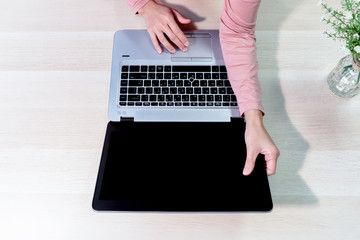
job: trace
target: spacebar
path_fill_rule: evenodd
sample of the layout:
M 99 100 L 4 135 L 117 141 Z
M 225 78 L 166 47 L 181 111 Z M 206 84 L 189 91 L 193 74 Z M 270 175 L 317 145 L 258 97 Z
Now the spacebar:
M 210 72 L 211 70 L 210 66 L 179 66 L 173 65 L 172 70 L 174 72 Z

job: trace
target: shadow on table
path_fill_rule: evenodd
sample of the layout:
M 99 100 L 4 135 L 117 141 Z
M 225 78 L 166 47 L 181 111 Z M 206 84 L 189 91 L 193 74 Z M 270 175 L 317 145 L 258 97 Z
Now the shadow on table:
M 263 90 L 263 101 L 266 113 L 265 123 L 270 134 L 279 148 L 281 153 L 278 163 L 276 175 L 269 178 L 275 204 L 317 204 L 317 198 L 303 179 L 300 177 L 299 172 L 305 160 L 309 147 L 308 143 L 295 128 L 288 116 L 285 107 L 285 101 L 280 84 L 279 68 L 277 62 L 277 56 L 279 40 L 279 32 L 283 23 L 291 14 L 304 0 L 274 0 L 272 1 L 262 1 L 258 15 L 257 26 L 263 24 L 270 27 L 272 31 L 272 41 L 277 45 L 273 47 L 270 56 L 266 55 L 266 61 L 269 61 L 271 65 L 271 71 L 262 71 L 261 60 L 259 58 L 260 66 L 259 77 Z M 197 29 L 195 23 L 205 20 L 205 17 L 200 16 L 193 11 L 182 5 L 168 3 L 164 0 L 159 1 L 163 4 L 176 9 L 185 16 L 192 19 L 193 23 L 182 27 L 183 30 L 193 30 Z M 263 78 L 271 81 L 261 81 Z M 270 76 L 264 76 L 264 74 L 270 74 Z
M 310 188 L 299 174 L 299 172 L 304 163 L 309 147 L 308 143 L 295 128 L 287 114 L 285 106 L 285 101 L 280 84 L 279 67 L 277 61 L 277 56 L 279 45 L 279 32 L 283 23 L 291 14 L 304 0 L 274 0 L 272 1 L 262 1 L 259 11 L 257 25 L 262 24 L 269 26 L 273 29 L 271 40 L 275 45 L 271 52 L 271 56 L 266 56 L 266 61 L 270 61 L 271 67 L 271 71 L 261 71 L 261 59 L 259 59 L 260 64 L 259 79 L 263 79 L 272 80 L 267 82 L 262 81 L 264 107 L 266 112 L 265 123 L 272 137 L 280 150 L 281 154 L 278 163 L 276 175 L 269 177 L 271 187 L 275 204 L 317 204 L 318 200 Z M 264 76 L 264 74 L 270 74 L 270 76 Z M 301 99 L 299 99 L 299 106 L 301 103 Z M 264 14 L 274 12 L 274 14 Z

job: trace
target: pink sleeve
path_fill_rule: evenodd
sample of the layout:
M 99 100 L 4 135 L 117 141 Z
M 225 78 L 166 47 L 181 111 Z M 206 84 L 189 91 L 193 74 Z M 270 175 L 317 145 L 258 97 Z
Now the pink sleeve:
M 257 74 L 258 72 L 258 64 L 256 56 L 256 46 L 255 27 L 258 8 L 261 0 L 225 0 L 224 8 L 223 9 L 220 20 L 220 39 L 229 79 L 237 99 L 241 115 L 242 117 L 245 111 L 255 109 L 260 110 L 264 115 L 264 110 L 261 101 L 261 89 Z
M 127 3 L 133 13 L 137 14 L 137 13 L 141 7 L 142 8 L 149 0 L 126 0 Z

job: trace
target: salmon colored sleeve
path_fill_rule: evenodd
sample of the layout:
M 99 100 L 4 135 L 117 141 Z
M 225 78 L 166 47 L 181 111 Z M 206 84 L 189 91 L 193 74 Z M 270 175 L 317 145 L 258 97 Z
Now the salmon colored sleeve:
M 220 19 L 220 40 L 223 54 L 228 73 L 228 77 L 234 92 L 236 96 L 242 118 L 246 111 L 255 109 L 260 110 L 264 114 L 261 97 L 261 89 L 258 77 L 258 64 L 256 54 L 256 44 L 255 29 L 257 13 L 261 0 L 225 0 L 224 7 Z
M 137 14 L 140 8 L 141 8 L 149 1 L 151 0 L 126 0 L 127 3 L 133 13 Z

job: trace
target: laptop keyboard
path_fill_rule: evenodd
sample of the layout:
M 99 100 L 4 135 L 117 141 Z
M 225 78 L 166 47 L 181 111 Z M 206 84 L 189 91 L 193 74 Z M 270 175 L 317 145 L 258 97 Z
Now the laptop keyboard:
M 225 66 L 175 66 L 153 65 L 122 65 L 121 70 L 120 96 L 119 102 L 120 106 L 178 106 L 202 106 L 206 107 L 227 106 L 237 106 L 237 102 L 229 81 L 227 75 Z

